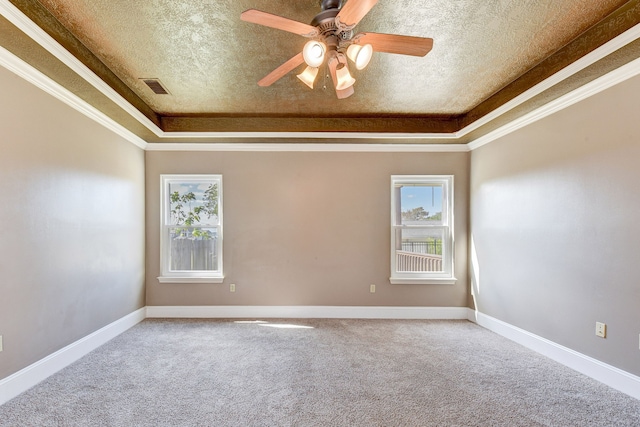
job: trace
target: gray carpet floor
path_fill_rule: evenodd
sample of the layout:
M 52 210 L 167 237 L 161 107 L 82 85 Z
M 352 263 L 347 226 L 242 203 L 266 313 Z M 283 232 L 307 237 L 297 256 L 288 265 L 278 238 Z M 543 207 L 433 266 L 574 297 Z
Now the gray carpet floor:
M 270 320 L 265 323 L 228 320 L 146 320 L 0 408 L 0 426 L 365 426 L 640 426 L 640 402 L 467 321 L 346 320 Z

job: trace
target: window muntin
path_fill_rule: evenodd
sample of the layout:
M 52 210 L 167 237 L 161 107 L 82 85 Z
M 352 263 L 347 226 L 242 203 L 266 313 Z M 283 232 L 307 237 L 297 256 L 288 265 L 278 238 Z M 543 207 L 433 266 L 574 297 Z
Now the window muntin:
M 392 204 L 391 221 L 391 283 L 451 283 L 456 280 L 453 276 L 453 176 L 413 175 L 414 176 L 394 175 L 391 180 L 391 200 Z
M 162 224 L 161 229 L 161 282 L 221 282 L 223 277 L 222 272 L 222 175 L 161 175 Z

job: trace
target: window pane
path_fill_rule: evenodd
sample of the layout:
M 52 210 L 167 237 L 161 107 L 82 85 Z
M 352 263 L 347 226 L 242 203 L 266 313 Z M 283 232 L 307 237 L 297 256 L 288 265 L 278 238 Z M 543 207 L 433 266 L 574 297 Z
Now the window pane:
M 217 228 L 185 227 L 174 227 L 169 230 L 170 238 L 170 271 L 218 271 L 218 259 L 217 246 L 218 232 Z
M 404 185 L 400 187 L 400 206 L 401 224 L 406 225 L 442 225 L 443 199 L 443 185 L 439 184 L 432 185 Z
M 443 272 L 443 267 L 442 256 L 443 252 L 444 230 L 440 229 L 408 228 L 403 229 L 398 228 L 396 232 L 396 270 L 399 272 Z
M 218 225 L 218 183 L 204 182 L 169 182 L 169 200 L 170 206 L 169 219 L 169 225 L 185 225 L 189 226 L 202 225 Z

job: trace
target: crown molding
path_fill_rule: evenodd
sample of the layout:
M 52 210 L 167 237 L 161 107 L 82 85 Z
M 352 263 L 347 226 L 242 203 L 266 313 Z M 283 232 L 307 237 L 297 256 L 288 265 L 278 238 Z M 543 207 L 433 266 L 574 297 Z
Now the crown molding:
M 162 132 L 156 125 L 94 73 L 41 28 L 37 25 L 16 7 L 7 0 L 0 0 L 0 14 L 46 50 L 53 55 L 82 78 L 110 99 L 148 129 L 158 136 L 161 136 Z
M 244 152 L 466 152 L 470 151 L 467 144 L 378 144 L 372 143 L 366 144 L 336 143 L 201 143 L 150 143 L 145 150 L 150 151 L 216 151 L 223 152 L 227 151 Z
M 456 133 L 458 138 L 463 137 L 485 125 L 511 110 L 581 71 L 620 49 L 632 42 L 640 38 L 640 23 L 569 65 L 558 72 L 527 90 L 486 115 L 465 127 Z
M 335 139 L 349 140 L 358 139 L 393 139 L 412 140 L 431 139 L 454 140 L 460 139 L 458 132 L 446 133 L 408 133 L 378 132 L 163 132 L 163 135 L 168 138 L 189 139 L 205 139 L 218 138 L 222 139 L 247 138 L 268 138 L 291 139 L 316 139 L 320 140 Z
M 82 114 L 113 132 L 127 141 L 142 149 L 147 149 L 148 143 L 73 93 L 31 66 L 7 50 L 0 46 L 0 65 L 74 109 Z
M 148 143 L 115 121 L 10 52 L 0 46 L 0 65 L 46 92 L 140 148 L 149 151 L 178 151 L 301 152 L 466 152 L 474 150 L 506 135 L 596 94 L 628 79 L 640 74 L 640 58 L 632 61 L 534 110 L 466 144 L 454 143 L 462 137 L 461 132 L 441 135 L 435 134 L 375 134 L 319 133 L 269 133 L 264 136 L 274 139 L 301 138 L 321 138 L 325 140 L 345 139 L 396 139 L 411 140 L 436 138 L 453 140 L 451 144 L 430 144 L 410 143 L 406 144 L 368 143 L 233 143 L 226 142 L 214 143 Z M 219 133 L 212 136 L 220 139 L 255 138 L 256 133 Z M 175 134 L 162 132 L 167 137 L 185 136 L 207 138 L 201 134 Z M 640 30 L 640 24 L 631 30 Z M 209 139 L 213 134 L 207 133 Z
M 351 152 L 462 152 L 471 151 L 501 137 L 582 100 L 640 73 L 640 67 L 635 60 L 583 86 L 468 143 L 456 142 L 471 133 L 630 43 L 640 38 L 640 24 L 633 27 L 483 117 L 454 133 L 383 133 L 327 132 L 169 132 L 163 131 L 108 85 L 7 0 L 0 0 L 0 14 L 98 90 L 159 138 L 174 141 L 184 139 L 220 140 L 221 142 L 186 143 L 164 142 L 148 143 L 31 66 L 4 49 L 0 49 L 0 64 L 90 118 L 101 124 L 140 148 L 151 151 L 324 151 Z M 293 140 L 307 139 L 328 141 L 343 140 L 409 140 L 415 143 L 347 143 L 338 141 L 329 143 L 256 143 L 228 142 L 232 140 L 264 139 Z M 451 140 L 451 144 L 421 143 L 429 140 Z
M 515 131 L 577 103 L 640 74 L 640 58 L 628 63 L 548 103 L 543 106 L 524 115 L 499 128 L 480 137 L 467 144 L 470 152 Z

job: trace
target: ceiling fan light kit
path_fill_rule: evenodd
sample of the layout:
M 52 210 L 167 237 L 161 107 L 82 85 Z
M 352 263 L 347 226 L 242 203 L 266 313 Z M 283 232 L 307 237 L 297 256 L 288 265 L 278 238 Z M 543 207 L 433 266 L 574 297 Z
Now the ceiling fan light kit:
M 310 88 L 313 89 L 313 86 L 319 70 L 319 68 L 315 67 L 307 66 L 304 71 L 300 74 L 297 75 L 298 78 Z
M 343 90 L 355 84 L 355 80 L 350 74 L 348 67 L 344 64 L 340 63 L 336 68 L 336 75 L 337 81 L 336 90 Z
M 274 70 L 258 82 L 258 86 L 269 86 L 291 71 L 306 63 L 307 67 L 302 73 L 297 75 L 300 80 L 312 89 L 320 67 L 326 63 L 332 78 L 337 97 L 341 100 L 354 94 L 353 86 L 356 80 L 351 76 L 347 63 L 347 57 L 353 62 L 357 70 L 362 70 L 369 64 L 374 51 L 388 53 L 418 56 L 425 56 L 432 48 L 433 40 L 429 38 L 367 32 L 353 35 L 353 29 L 378 1 L 376 0 L 347 0 L 345 4 L 340 0 L 322 0 L 321 11 L 313 19 L 310 25 L 279 16 L 253 9 L 249 9 L 241 14 L 241 20 L 289 32 L 311 39 L 304 46 L 302 52 L 296 55 Z
M 336 58 L 331 58 L 328 62 L 328 66 L 331 77 L 334 84 L 336 95 L 338 99 L 344 99 L 354 94 L 354 85 L 347 86 L 344 88 L 339 88 L 340 86 L 339 82 L 338 82 L 336 69 L 338 62 Z
M 363 70 L 369 63 L 372 57 L 373 51 L 372 45 L 368 43 L 364 45 L 354 44 L 349 45 L 347 52 L 347 57 L 353 61 L 355 65 L 357 70 Z
M 327 47 L 323 42 L 315 40 L 311 40 L 304 45 L 303 52 L 303 56 L 304 60 L 308 66 L 316 68 L 320 66 L 324 61 L 326 51 Z

